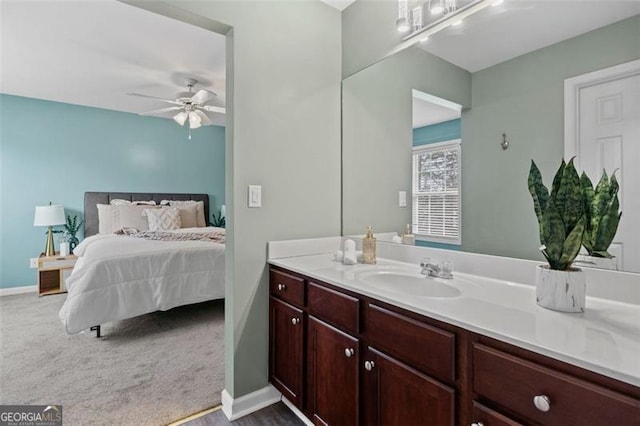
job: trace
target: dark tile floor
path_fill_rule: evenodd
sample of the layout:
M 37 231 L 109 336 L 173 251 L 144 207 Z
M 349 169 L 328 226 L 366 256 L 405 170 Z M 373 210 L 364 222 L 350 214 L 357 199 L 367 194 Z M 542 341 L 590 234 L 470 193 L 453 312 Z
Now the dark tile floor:
M 273 425 L 292 426 L 300 426 L 305 424 L 281 402 L 278 403 L 264 408 L 256 412 L 241 418 L 233 422 L 229 422 L 224 413 L 220 410 L 190 421 L 184 424 L 184 426 L 224 426 L 228 425 L 237 426 L 269 426 Z

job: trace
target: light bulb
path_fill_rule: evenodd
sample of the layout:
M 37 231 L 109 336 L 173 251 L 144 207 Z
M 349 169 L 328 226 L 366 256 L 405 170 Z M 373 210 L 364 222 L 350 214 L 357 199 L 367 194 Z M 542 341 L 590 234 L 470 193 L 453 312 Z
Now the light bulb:
M 182 111 L 173 117 L 173 118 L 179 125 L 183 126 L 188 116 L 186 112 L 184 111 Z
M 193 111 L 189 113 L 189 126 L 192 130 L 193 129 L 201 127 L 201 117 Z

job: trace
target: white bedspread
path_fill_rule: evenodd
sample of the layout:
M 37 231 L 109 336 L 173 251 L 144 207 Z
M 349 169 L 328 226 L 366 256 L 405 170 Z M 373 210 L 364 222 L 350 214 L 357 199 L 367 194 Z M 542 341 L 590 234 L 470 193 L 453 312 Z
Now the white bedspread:
M 155 241 L 120 235 L 109 234 L 91 236 L 82 241 L 74 251 L 78 258 L 75 267 L 66 282 L 68 293 L 67 298 L 58 315 L 69 334 L 80 332 L 92 326 L 133 317 L 147 313 L 224 297 L 225 277 L 225 245 L 201 241 Z M 182 228 L 173 232 L 199 232 L 224 231 L 220 228 Z

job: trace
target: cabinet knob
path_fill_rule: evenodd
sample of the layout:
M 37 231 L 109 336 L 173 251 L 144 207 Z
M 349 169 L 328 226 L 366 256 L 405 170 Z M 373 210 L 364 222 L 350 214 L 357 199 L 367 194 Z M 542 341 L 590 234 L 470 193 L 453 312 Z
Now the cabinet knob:
M 300 320 L 299 318 L 295 318 L 295 317 L 291 319 L 291 323 L 295 326 L 295 325 L 299 324 Z
M 346 348 L 344 352 L 345 352 L 346 357 L 350 358 L 350 357 L 354 355 L 354 353 L 355 353 L 353 348 Z
M 475 422 L 470 425 L 472 426 L 484 426 L 482 422 Z
M 279 284 L 278 283 L 277 288 L 280 291 L 284 291 L 286 289 L 286 285 L 284 284 Z
M 375 366 L 374 362 L 372 361 L 365 361 L 364 365 L 366 370 L 369 371 L 371 371 Z
M 536 408 L 541 411 L 543 412 L 547 412 L 550 410 L 551 406 L 551 402 L 549 398 L 545 395 L 538 395 L 533 398 L 533 402 Z

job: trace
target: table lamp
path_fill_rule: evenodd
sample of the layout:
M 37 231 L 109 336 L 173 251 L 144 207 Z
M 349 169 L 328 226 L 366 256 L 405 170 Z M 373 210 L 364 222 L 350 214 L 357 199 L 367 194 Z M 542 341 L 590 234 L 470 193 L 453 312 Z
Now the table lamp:
M 63 206 L 59 205 L 50 205 L 44 206 L 36 206 L 35 211 L 34 226 L 48 226 L 47 239 L 44 254 L 46 256 L 55 256 L 55 251 L 53 235 L 53 226 L 65 224 L 65 215 Z

